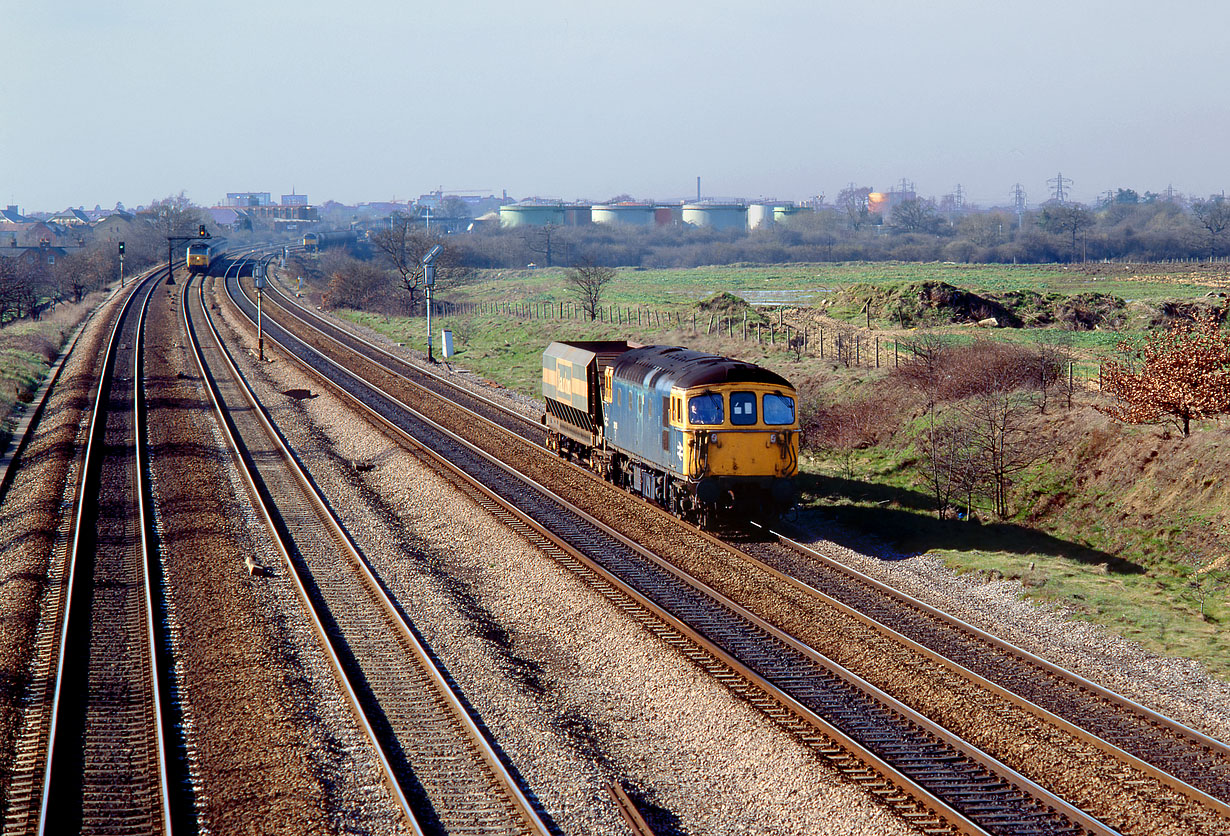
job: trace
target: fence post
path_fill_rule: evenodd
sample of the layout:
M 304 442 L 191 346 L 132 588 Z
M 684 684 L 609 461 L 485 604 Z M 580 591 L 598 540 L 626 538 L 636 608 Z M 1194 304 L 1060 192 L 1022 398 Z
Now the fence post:
M 880 368 L 880 339 L 878 334 L 875 339 L 876 361 L 876 369 Z
M 824 359 L 824 335 L 823 324 L 819 322 L 818 326 L 819 332 L 818 336 L 819 340 L 819 356 Z

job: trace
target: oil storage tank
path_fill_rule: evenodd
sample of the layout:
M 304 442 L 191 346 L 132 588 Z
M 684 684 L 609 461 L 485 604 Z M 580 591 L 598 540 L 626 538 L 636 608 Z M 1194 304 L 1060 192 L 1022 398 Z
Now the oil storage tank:
M 653 224 L 655 216 L 653 204 L 633 203 L 629 202 L 593 206 L 591 212 L 591 219 L 593 223 L 630 226 L 649 226 Z
M 747 207 L 747 225 L 749 229 L 754 229 L 772 226 L 775 220 L 774 213 L 775 207 L 771 204 L 752 204 Z
M 564 206 L 559 203 L 521 203 L 504 205 L 499 208 L 501 226 L 511 227 L 545 226 L 549 224 L 560 225 L 565 224 L 565 213 Z
M 685 224 L 701 227 L 708 227 L 716 229 L 741 229 L 746 228 L 747 220 L 747 207 L 741 203 L 695 203 L 682 205 L 682 219 Z

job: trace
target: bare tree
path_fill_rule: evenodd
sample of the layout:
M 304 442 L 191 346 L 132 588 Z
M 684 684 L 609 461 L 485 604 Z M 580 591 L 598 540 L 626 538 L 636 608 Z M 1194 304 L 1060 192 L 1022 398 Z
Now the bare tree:
M 1217 245 L 1221 235 L 1230 225 L 1230 203 L 1221 195 L 1215 195 L 1206 200 L 1198 199 L 1192 202 L 1192 212 L 1201 225 L 1209 232 L 1209 257 L 1211 262 L 1216 257 Z
M 840 191 L 836 199 L 836 204 L 840 210 L 844 211 L 850 228 L 857 231 L 870 220 L 870 215 L 868 204 L 868 197 L 872 191 L 870 187 L 858 187 L 851 184 Z
M 155 231 L 159 237 L 196 235 L 205 218 L 198 209 L 186 196 L 182 191 L 178 194 L 154 201 L 142 214 L 150 220 Z
M 843 477 L 848 480 L 854 480 L 853 457 L 859 451 L 874 446 L 881 436 L 896 419 L 895 409 L 878 398 L 848 401 L 842 400 L 819 406 L 811 412 L 805 422 L 805 434 L 808 446 L 838 456 L 841 460 Z
M 927 199 L 913 198 L 902 201 L 892 209 L 890 226 L 894 231 L 904 233 L 910 232 L 925 233 L 935 233 L 943 223 L 943 218 L 937 214 L 933 203 Z
M 405 305 L 408 313 L 417 309 L 424 273 L 421 263 L 423 256 L 436 245 L 442 245 L 442 250 L 435 260 L 436 280 L 458 281 L 468 274 L 469 270 L 462 264 L 458 253 L 441 238 L 416 227 L 413 219 L 404 213 L 394 213 L 390 218 L 389 228 L 372 233 L 370 237 L 371 242 L 397 273 L 399 285 L 405 294 Z
M 1075 261 L 1077 250 L 1077 236 L 1083 231 L 1094 225 L 1096 220 L 1092 212 L 1078 204 L 1058 204 L 1045 207 L 1039 215 L 1038 222 L 1043 229 L 1054 234 L 1070 234 L 1071 261 Z
M 932 420 L 927 428 L 920 433 L 916 441 L 921 479 L 935 498 L 938 518 L 943 519 L 958 497 L 964 498 L 967 517 L 972 511 L 973 500 L 984 475 L 983 458 L 972 442 L 969 429 L 949 415 L 946 420 Z
M 995 513 L 1000 519 L 1009 516 L 1009 495 L 1014 477 L 1051 451 L 1051 443 L 1030 425 L 1028 415 L 1034 408 L 1027 394 L 1018 389 L 1015 382 L 1005 379 L 1001 385 L 991 385 L 981 392 L 961 402 L 958 407 L 965 420 L 972 446 L 977 450 Z
M 544 266 L 549 267 L 554 266 L 557 254 L 561 248 L 567 250 L 567 243 L 563 228 L 555 224 L 549 223 L 542 226 L 535 226 L 527 229 L 525 235 L 525 246 L 532 253 L 543 256 Z
M 565 272 L 565 279 L 569 287 L 570 294 L 575 298 L 592 321 L 596 320 L 605 289 L 616 276 L 616 269 L 607 266 L 596 265 L 587 260 L 581 260 Z
M 328 287 L 322 295 L 322 305 L 328 309 L 348 308 L 355 310 L 364 310 L 372 308 L 388 291 L 388 275 L 372 263 L 353 260 L 347 265 L 338 267 L 330 276 Z

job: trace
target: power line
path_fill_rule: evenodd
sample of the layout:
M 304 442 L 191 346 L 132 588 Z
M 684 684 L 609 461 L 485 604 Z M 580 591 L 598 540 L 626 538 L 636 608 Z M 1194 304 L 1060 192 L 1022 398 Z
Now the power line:
M 1052 198 L 1059 203 L 1066 203 L 1068 195 L 1067 189 L 1072 186 L 1073 182 L 1070 178 L 1065 178 L 1062 173 L 1058 173 L 1056 178 L 1048 179 L 1047 184 L 1053 186 Z
M 1014 208 L 1018 221 L 1018 229 L 1022 228 L 1023 222 L 1023 217 L 1027 204 L 1027 194 L 1019 182 L 1015 184 L 1010 193 L 1013 198 L 1014 204 Z

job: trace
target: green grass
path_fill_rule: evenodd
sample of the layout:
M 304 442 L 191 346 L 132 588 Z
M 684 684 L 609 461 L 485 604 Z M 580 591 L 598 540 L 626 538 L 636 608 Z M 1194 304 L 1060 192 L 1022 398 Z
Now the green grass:
M 50 367 L 41 354 L 18 348 L 0 346 L 0 450 L 6 447 L 12 436 L 13 427 L 14 407 L 18 401 L 28 401 L 30 397 Z
M 878 284 L 925 281 L 941 281 L 977 292 L 1033 290 L 1071 295 L 1089 292 L 1109 293 L 1131 301 L 1203 296 L 1214 284 L 1182 265 L 1170 272 L 1151 265 L 1134 268 L 1107 266 L 1107 274 L 1097 275 L 1073 265 L 975 265 L 887 262 L 883 263 L 833 263 L 760 266 L 738 265 L 664 269 L 620 268 L 607 296 L 613 304 L 689 305 L 721 290 L 743 295 L 753 302 L 816 304 L 833 291 L 855 284 Z M 483 270 L 459 288 L 441 288 L 442 298 L 472 301 L 483 298 L 510 298 L 535 301 L 550 301 L 564 298 L 563 268 L 532 270 Z

